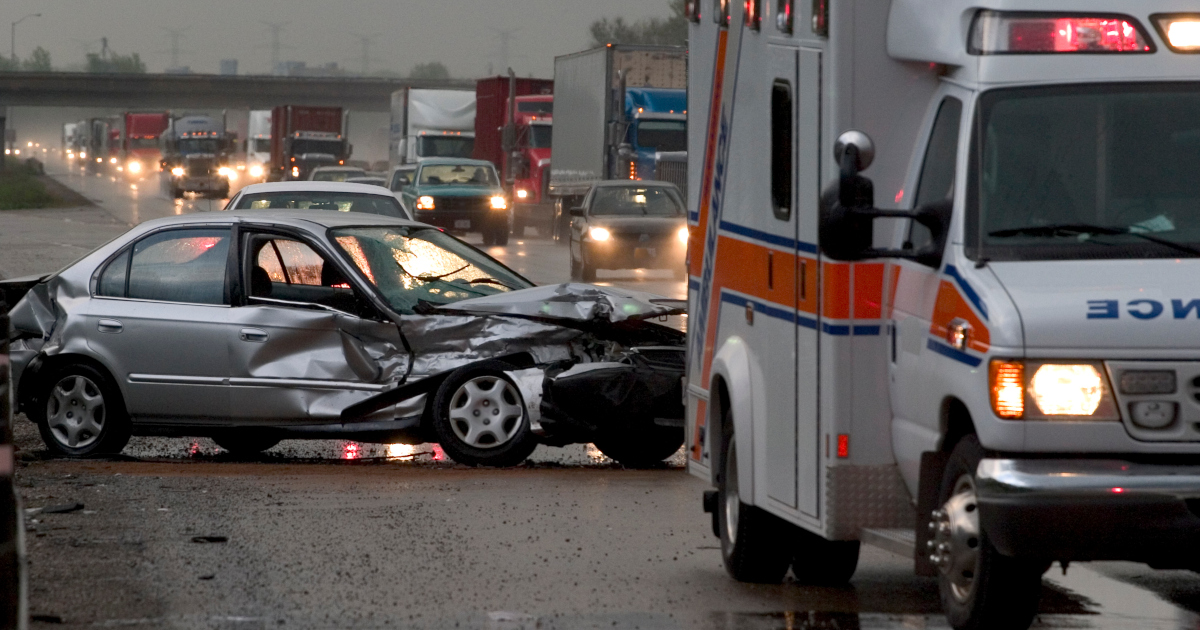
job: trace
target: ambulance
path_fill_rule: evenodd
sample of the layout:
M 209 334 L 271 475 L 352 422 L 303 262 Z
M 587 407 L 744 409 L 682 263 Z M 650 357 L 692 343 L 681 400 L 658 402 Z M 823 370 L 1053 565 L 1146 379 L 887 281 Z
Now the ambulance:
M 1128 559 L 1159 568 L 1200 569 L 1200 56 L 1200 5 L 1175 0 L 690 0 L 690 103 L 690 335 L 686 389 L 688 470 L 716 487 L 704 496 L 729 574 L 742 582 L 779 582 L 790 569 L 799 583 L 844 584 L 853 577 L 862 542 L 913 554 L 917 574 L 938 577 L 943 608 L 953 628 L 1028 628 L 1037 610 L 1042 574 L 1055 562 Z

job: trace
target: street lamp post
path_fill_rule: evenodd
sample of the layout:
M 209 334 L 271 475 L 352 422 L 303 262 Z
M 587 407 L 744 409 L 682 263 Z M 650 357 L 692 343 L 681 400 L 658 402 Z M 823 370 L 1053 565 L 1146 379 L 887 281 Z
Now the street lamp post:
M 37 17 L 41 17 L 42 14 L 38 13 L 36 14 L 29 14 L 12 23 L 11 38 L 10 37 L 11 53 L 11 58 L 14 64 L 18 62 L 15 49 L 15 34 L 17 25 L 30 18 Z

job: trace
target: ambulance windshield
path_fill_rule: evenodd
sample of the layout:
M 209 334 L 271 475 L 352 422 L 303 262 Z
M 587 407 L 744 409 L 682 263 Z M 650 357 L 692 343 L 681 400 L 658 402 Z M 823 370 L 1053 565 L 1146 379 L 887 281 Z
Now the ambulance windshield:
M 982 96 L 973 145 L 967 233 L 968 255 L 995 260 L 1023 260 L 1200 257 L 1200 85 L 1172 84 L 1105 85 L 995 90 Z

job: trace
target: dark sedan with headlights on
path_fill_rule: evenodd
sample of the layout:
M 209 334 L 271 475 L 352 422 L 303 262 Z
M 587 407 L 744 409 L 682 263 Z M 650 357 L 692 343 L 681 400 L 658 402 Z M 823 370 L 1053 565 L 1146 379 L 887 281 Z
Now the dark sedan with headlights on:
M 616 180 L 598 184 L 587 195 L 582 206 L 571 210 L 570 253 L 572 278 L 594 281 L 597 269 L 621 269 L 654 268 L 670 269 L 678 280 L 686 277 L 685 264 L 688 242 L 685 205 L 678 189 L 672 183 Z
M 512 217 L 510 205 L 492 164 L 486 161 L 446 158 L 430 158 L 422 161 L 411 181 L 400 190 L 400 196 L 406 207 L 412 211 L 416 220 L 457 233 L 481 232 L 484 245 L 507 245 L 511 229 Z

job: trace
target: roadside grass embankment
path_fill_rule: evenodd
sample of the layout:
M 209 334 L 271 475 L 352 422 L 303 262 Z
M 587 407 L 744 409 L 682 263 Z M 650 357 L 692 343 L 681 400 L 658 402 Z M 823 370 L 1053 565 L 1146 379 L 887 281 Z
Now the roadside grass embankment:
M 89 201 L 46 176 L 42 164 L 34 160 L 21 161 L 10 157 L 5 160 L 4 167 L 0 172 L 0 211 L 54 208 L 66 208 L 90 205 Z

